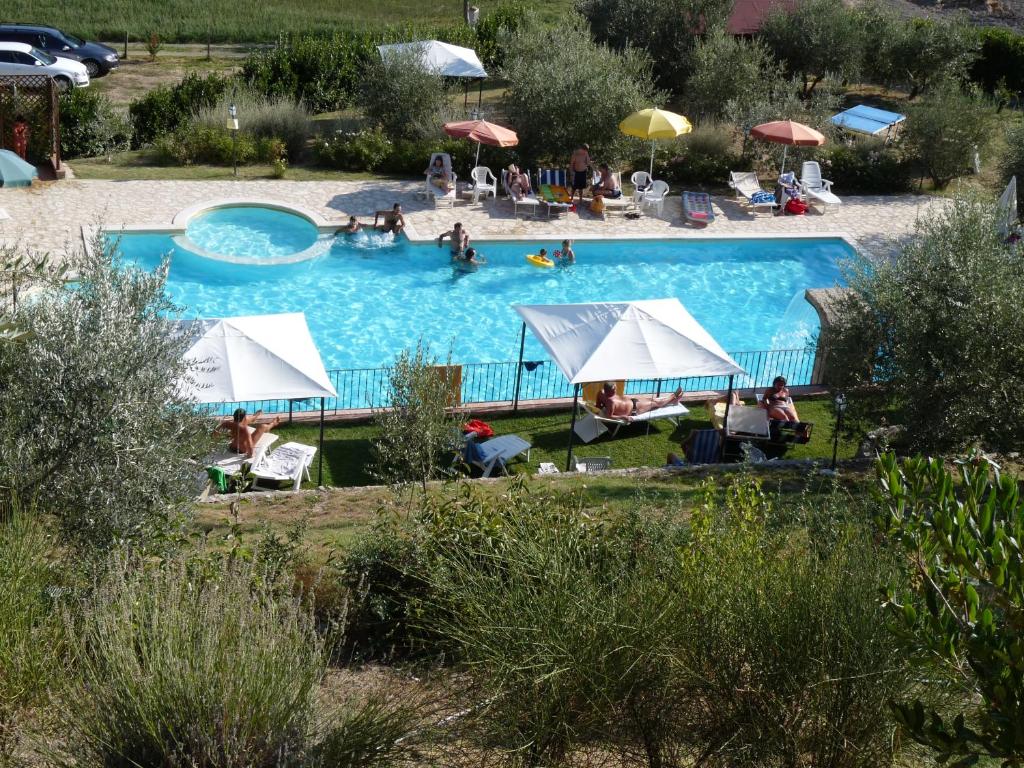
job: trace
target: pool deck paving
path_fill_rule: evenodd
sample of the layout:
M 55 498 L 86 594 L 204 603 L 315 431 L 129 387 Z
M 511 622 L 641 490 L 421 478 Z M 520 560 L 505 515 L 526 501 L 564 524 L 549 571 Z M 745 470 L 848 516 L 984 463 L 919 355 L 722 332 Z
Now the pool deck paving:
M 713 196 L 716 220 L 706 228 L 685 223 L 678 194 L 666 201 L 661 217 L 648 210 L 638 220 L 610 214 L 605 220 L 587 211 L 566 213 L 558 218 L 523 219 L 514 217 L 512 203 L 505 198 L 474 204 L 462 199 L 452 208 L 437 209 L 419 196 L 424 182 L 375 181 L 125 181 L 69 180 L 43 183 L 24 189 L 0 189 L 0 206 L 10 217 L 0 221 L 0 241 L 59 256 L 77 250 L 90 227 L 172 228 L 175 217 L 185 209 L 225 200 L 274 203 L 298 208 L 319 217 L 322 228 L 345 223 L 349 215 L 355 215 L 364 223 L 372 223 L 374 212 L 401 202 L 406 216 L 408 237 L 413 241 L 430 241 L 460 220 L 474 240 L 503 239 L 544 240 L 550 251 L 563 238 L 592 239 L 843 236 L 867 255 L 878 256 L 891 252 L 898 241 L 912 234 L 921 217 L 945 204 L 944 199 L 926 196 L 846 196 L 841 206 L 830 206 L 824 214 L 815 209 L 803 216 L 774 216 L 758 213 L 728 196 Z

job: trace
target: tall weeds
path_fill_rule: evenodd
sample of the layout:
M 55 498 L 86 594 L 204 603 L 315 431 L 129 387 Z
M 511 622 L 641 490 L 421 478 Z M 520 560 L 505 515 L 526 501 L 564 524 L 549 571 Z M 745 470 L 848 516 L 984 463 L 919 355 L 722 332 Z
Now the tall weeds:
M 304 154 L 307 142 L 312 134 L 312 119 L 308 110 L 301 104 L 288 97 L 265 97 L 244 89 L 236 92 L 225 93 L 214 106 L 202 109 L 196 115 L 194 124 L 198 127 L 219 131 L 225 130 L 229 104 L 234 104 L 237 110 L 240 132 L 258 139 L 278 139 L 284 143 L 290 162 L 295 162 Z

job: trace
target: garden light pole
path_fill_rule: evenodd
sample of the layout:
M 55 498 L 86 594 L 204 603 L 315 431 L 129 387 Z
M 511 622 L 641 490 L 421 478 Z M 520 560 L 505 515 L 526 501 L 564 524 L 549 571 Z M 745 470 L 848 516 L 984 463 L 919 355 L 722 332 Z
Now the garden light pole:
M 844 394 L 841 392 L 835 396 L 834 402 L 836 417 L 836 421 L 834 426 L 833 451 L 831 466 L 831 472 L 835 474 L 837 465 L 838 440 L 842 425 L 843 415 L 847 406 L 847 401 Z
M 237 109 L 235 104 L 231 103 L 228 108 L 228 113 L 227 128 L 231 131 L 232 137 L 232 148 L 233 176 L 237 176 L 237 141 L 239 126 L 237 118 Z

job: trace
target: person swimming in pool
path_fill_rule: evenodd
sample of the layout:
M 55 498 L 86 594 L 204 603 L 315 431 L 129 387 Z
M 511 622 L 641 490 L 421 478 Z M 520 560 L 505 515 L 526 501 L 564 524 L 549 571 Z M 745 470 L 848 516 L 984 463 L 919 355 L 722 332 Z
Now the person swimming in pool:
M 571 240 L 566 239 L 562 241 L 562 247 L 560 251 L 556 253 L 560 261 L 564 265 L 574 264 L 576 259 Z
M 355 216 L 350 216 L 348 224 L 341 228 L 341 232 L 345 234 L 354 234 L 358 233 L 362 230 L 362 226 L 358 221 Z
M 397 236 L 404 229 L 405 223 L 400 203 L 395 202 L 392 211 L 382 210 L 378 210 L 375 215 L 374 224 L 374 229 L 387 233 L 392 233 Z M 382 216 L 384 220 L 383 224 L 378 223 Z
M 463 227 L 462 222 L 456 222 L 451 230 L 445 232 L 438 236 L 437 243 L 439 248 L 443 246 L 443 241 L 446 237 L 450 239 L 450 249 L 452 258 L 455 259 L 461 258 L 464 252 L 469 246 L 469 237 L 468 233 Z
M 616 394 L 616 385 L 612 382 L 606 382 L 596 399 L 595 405 L 602 410 L 607 418 L 619 419 L 630 422 L 639 415 L 664 407 L 677 404 L 681 401 L 683 391 L 680 386 L 673 394 L 660 397 L 639 396 L 635 397 Z

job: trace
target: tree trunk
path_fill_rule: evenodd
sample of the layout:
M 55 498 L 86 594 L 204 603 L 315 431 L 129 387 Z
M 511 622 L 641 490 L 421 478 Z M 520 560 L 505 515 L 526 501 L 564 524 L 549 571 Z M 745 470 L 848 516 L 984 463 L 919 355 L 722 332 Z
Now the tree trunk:
M 463 0 L 463 16 L 464 22 L 468 25 L 470 22 L 469 12 L 470 4 L 469 0 Z

